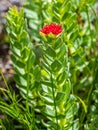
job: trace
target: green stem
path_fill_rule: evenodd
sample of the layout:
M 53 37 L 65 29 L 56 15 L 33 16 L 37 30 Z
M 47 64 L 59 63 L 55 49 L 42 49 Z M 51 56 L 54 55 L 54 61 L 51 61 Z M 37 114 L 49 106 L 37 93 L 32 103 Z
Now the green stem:
M 98 69 L 98 64 L 97 66 L 98 62 L 98 56 L 96 56 L 95 59 L 95 64 L 93 74 L 94 78 L 93 81 L 92 86 L 89 91 L 87 99 L 88 109 L 89 112 L 89 108 L 90 106 L 92 93 L 95 88 L 97 79 L 97 77 L 98 73 L 97 75 Z
M 59 123 L 60 125 L 60 130 L 64 130 L 64 126 L 66 122 L 66 120 L 63 116 L 63 118 L 61 118 Z M 60 114 L 63 115 L 64 115 L 64 102 L 62 102 L 59 106 Z
M 68 63 L 67 64 L 65 68 L 65 64 L 64 67 L 65 70 L 66 68 L 67 66 L 67 79 L 69 76 L 69 67 L 68 54 L 68 48 L 66 44 L 66 58 L 64 60 L 64 64 Z M 64 130 L 64 126 L 66 123 L 66 118 L 62 117 L 64 118 L 61 118 L 59 123 L 60 127 L 60 130 Z M 62 103 L 61 101 L 61 104 L 59 106 L 59 110 L 61 115 L 62 115 L 66 114 L 63 112 L 65 111 L 64 104 L 64 99 Z M 63 92 L 63 88 L 62 86 L 59 90 L 59 92 Z
M 9 88 L 5 78 L 0 68 L 0 72 L 5 84 L 5 85 L 9 91 Z
M 57 126 L 57 130 L 58 129 L 58 125 L 57 112 L 56 104 L 55 97 L 55 92 L 53 82 L 52 72 L 51 74 L 51 78 L 52 88 L 52 92 L 54 103 L 55 114 Z
M 7 95 L 8 94 L 12 101 L 13 101 L 13 97 L 10 90 L 6 80 L 3 73 L 2 74 L 2 70 L 0 68 L 0 73 L 3 80 L 7 89 L 6 92 L 8 93 L 6 94 L 4 91 L 2 91 L 5 97 L 9 97 Z
M 29 111 L 29 95 L 28 97 L 29 91 L 29 74 L 27 74 L 27 87 L 26 100 L 26 107 L 28 113 Z

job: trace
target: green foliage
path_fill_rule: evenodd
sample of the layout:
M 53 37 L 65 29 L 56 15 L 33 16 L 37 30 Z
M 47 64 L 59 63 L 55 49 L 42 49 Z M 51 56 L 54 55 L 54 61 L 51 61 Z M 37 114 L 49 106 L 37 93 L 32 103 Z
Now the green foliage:
M 32 91 L 31 90 L 33 89 L 36 77 L 33 76 L 33 66 L 35 59 L 35 55 L 32 50 L 32 47 L 30 39 L 27 32 L 27 26 L 25 21 L 24 20 L 24 15 L 23 10 L 22 8 L 18 14 L 18 12 L 15 6 L 14 9 L 10 9 L 8 14 L 7 17 L 8 28 L 7 29 L 10 39 L 11 42 L 10 47 L 12 51 L 11 59 L 13 63 L 14 69 L 16 72 L 15 77 L 14 75 L 15 82 L 16 80 L 17 86 L 20 90 L 21 88 L 21 93 L 24 94 L 24 98 L 25 96 L 30 97 L 27 95 L 31 95 Z M 32 96 L 31 98 L 33 98 Z M 33 80 L 32 78 L 33 77 Z
M 0 98 L 0 111 L 6 115 L 9 119 L 9 120 L 5 120 L 5 124 L 1 119 L 0 121 L 1 125 L 4 130 L 6 130 L 6 126 L 9 124 L 13 124 L 13 129 L 17 129 L 16 128 L 12 121 L 11 123 L 10 118 L 15 120 L 20 123 L 21 128 L 28 130 L 88 130 L 94 130 L 98 128 L 98 118 L 96 114 L 97 113 L 98 101 L 97 99 L 98 95 L 97 73 L 98 69 L 97 65 L 98 63 L 98 54 L 96 49 L 97 33 L 98 32 L 97 25 L 97 19 L 93 7 L 95 0 L 53 0 L 50 2 L 46 1 L 28 0 L 26 6 L 18 11 L 16 7 L 8 10 L 7 17 L 7 31 L 9 36 L 10 42 L 10 48 L 12 52 L 11 57 L 15 73 L 14 78 L 17 87 L 19 91 L 19 94 L 15 94 L 15 93 L 7 84 L 4 78 L 2 72 L 1 74 L 5 82 L 7 89 L 0 89 L 5 97 L 8 99 L 9 103 L 7 103 L 4 99 Z M 39 32 L 42 26 L 51 23 L 56 23 L 61 24 L 63 30 L 61 34 L 57 36 L 50 34 L 47 36 Z M 96 19 L 95 25 L 91 24 L 94 19 Z
M 8 26 L 7 30 L 9 35 L 11 44 L 10 45 L 11 51 L 12 49 L 11 59 L 13 63 L 14 69 L 16 73 L 15 72 L 14 78 L 18 88 L 19 89 L 22 96 L 25 100 L 25 103 L 22 104 L 24 104 L 26 108 L 25 109 L 27 110 L 22 110 L 24 114 L 20 114 L 20 112 L 19 111 L 15 111 L 21 107 L 22 107 L 21 109 L 23 109 L 23 105 L 18 107 L 18 103 L 16 106 L 16 108 L 10 107 L 9 105 L 5 106 L 6 104 L 3 105 L 3 107 L 7 107 L 6 114 L 7 114 L 23 123 L 23 124 L 27 124 L 28 128 L 27 128 L 28 130 L 30 126 L 30 129 L 33 128 L 34 123 L 29 126 L 28 120 L 28 118 L 30 118 L 29 120 L 32 124 L 33 119 L 32 119 L 34 115 L 32 115 L 33 113 L 33 106 L 32 109 L 32 113 L 30 113 L 29 106 L 28 104 L 31 103 L 31 100 L 29 100 L 29 98 L 32 99 L 33 100 L 34 98 L 32 94 L 33 92 L 34 85 L 36 81 L 36 77 L 33 76 L 34 69 L 32 66 L 34 63 L 35 59 L 35 55 L 32 50 L 32 44 L 31 44 L 29 36 L 27 32 L 27 27 L 26 23 L 24 19 L 24 13 L 22 8 L 19 13 L 16 8 L 15 6 L 14 8 L 9 10 L 7 17 L 7 22 Z M 27 116 L 26 114 L 25 116 L 25 111 L 27 111 Z M 39 70 L 37 69 L 37 71 L 41 71 Z M 33 103 L 32 105 L 34 105 Z M 11 106 L 13 106 L 12 104 Z M 13 99 L 12 100 L 13 102 Z M 15 101 L 16 103 L 16 100 Z M 2 102 L 1 103 L 2 105 Z M 12 112 L 14 113 L 11 113 Z M 31 117 L 28 117 L 29 116 Z

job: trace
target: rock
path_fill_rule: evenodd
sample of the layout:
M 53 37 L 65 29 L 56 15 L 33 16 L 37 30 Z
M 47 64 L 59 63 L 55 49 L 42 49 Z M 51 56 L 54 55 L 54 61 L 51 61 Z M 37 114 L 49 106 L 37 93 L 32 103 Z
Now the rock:
M 8 8 L 11 7 L 12 4 L 6 0 L 0 0 L 0 13 L 8 11 Z

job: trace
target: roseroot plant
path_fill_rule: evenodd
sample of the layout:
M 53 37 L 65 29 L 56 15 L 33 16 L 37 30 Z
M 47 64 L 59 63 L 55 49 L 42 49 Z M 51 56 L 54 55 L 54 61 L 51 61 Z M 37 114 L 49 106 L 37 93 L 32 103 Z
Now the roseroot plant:
M 84 129 L 86 130 L 92 128 L 93 120 L 97 119 L 93 113 L 93 111 L 97 105 L 93 106 L 89 109 L 92 101 L 96 98 L 96 105 L 97 103 L 97 75 L 96 71 L 98 70 L 97 63 L 97 54 L 95 51 L 96 43 L 95 41 L 96 33 L 91 23 L 93 19 L 90 15 L 91 13 L 94 14 L 92 7 L 94 0 L 83 1 L 71 0 L 73 1 L 65 0 L 54 0 L 49 3 L 48 1 L 33 1 L 29 0 L 24 10 L 22 8 L 18 11 L 16 7 L 8 10 L 7 17 L 7 30 L 10 41 L 11 57 L 15 73 L 14 78 L 16 86 L 19 91 L 18 96 L 14 91 L 10 91 L 9 87 L 7 86 L 8 92 L 4 91 L 4 96 L 10 100 L 10 103 L 4 102 L 4 100 L 0 99 L 0 107 L 1 111 L 12 118 L 16 120 L 21 124 L 21 128 L 28 130 L 75 130 Z M 92 97 L 94 90 L 96 95 Z M 1 120 L 2 126 L 4 126 L 2 122 Z M 88 118 L 91 117 L 91 120 Z
M 68 49 L 66 44 L 63 41 L 63 30 L 62 26 L 55 23 L 49 24 L 51 25 L 46 25 L 40 32 L 41 36 L 43 37 L 45 41 L 41 44 L 42 54 L 42 58 L 39 65 L 34 64 L 35 57 L 29 37 L 27 33 L 27 28 L 25 20 L 23 20 L 23 12 L 22 8 L 18 14 L 16 7 L 15 9 L 10 9 L 8 14 L 7 17 L 8 28 L 7 29 L 11 43 L 10 46 L 12 52 L 11 56 L 11 60 L 12 60 L 15 72 L 14 78 L 16 82 L 17 86 L 20 91 L 20 93 L 25 100 L 27 112 L 29 113 L 30 109 L 33 109 L 36 113 L 36 109 L 40 111 L 40 113 L 43 117 L 42 121 L 45 125 L 51 129 L 59 129 L 70 128 L 73 121 L 72 117 L 74 112 L 72 112 L 71 117 L 66 117 L 66 113 L 71 109 L 75 100 L 74 98 L 70 96 L 71 84 L 70 85 L 69 72 L 68 53 Z M 68 120 L 69 120 L 70 118 L 70 121 L 69 126 L 67 121 Z
M 22 122 L 25 126 L 26 129 L 32 129 L 36 128 L 37 129 L 35 125 L 33 124 L 35 123 L 33 119 L 34 119 L 33 116 L 33 105 L 36 106 L 35 102 L 33 102 L 36 96 L 36 92 L 35 90 L 34 85 L 37 84 L 37 88 L 38 87 L 38 83 L 35 83 L 38 79 L 39 76 L 36 74 L 39 73 L 39 69 L 38 66 L 35 66 L 35 68 L 33 68 L 34 61 L 35 59 L 35 55 L 32 50 L 32 44 L 31 44 L 29 36 L 27 32 L 27 25 L 25 20 L 24 19 L 24 13 L 22 8 L 19 13 L 16 7 L 12 8 L 14 9 L 9 9 L 9 11 L 7 15 L 7 31 L 9 36 L 10 42 L 10 48 L 12 53 L 11 56 L 10 56 L 13 63 L 13 65 L 15 72 L 14 79 L 16 83 L 16 85 L 20 92 L 20 96 L 21 94 L 24 100 L 22 101 L 22 105 L 20 105 L 18 109 L 20 109 L 21 112 L 17 111 L 17 114 L 14 113 L 14 116 L 12 116 L 14 118 L 20 122 Z M 18 114 L 18 116 L 20 115 L 22 115 L 18 113 L 23 113 L 24 117 L 22 117 L 20 116 L 22 118 L 17 117 L 17 115 Z M 32 105 L 31 109 L 29 108 L 30 104 L 32 104 Z M 35 79 L 34 75 L 36 75 L 37 76 Z M 32 92 L 34 93 L 32 95 Z M 20 100 L 20 99 L 21 98 L 17 99 Z M 15 106 L 18 107 L 18 105 Z M 14 107 L 13 110 L 15 109 Z M 9 112 L 8 113 L 10 116 Z M 33 91 L 31 90 L 33 89 Z M 15 114 L 16 116 L 15 118 Z
M 11 43 L 10 46 L 12 52 L 11 56 L 11 60 L 12 60 L 15 72 L 14 78 L 16 82 L 17 86 L 20 91 L 20 93 L 25 101 L 25 106 L 28 113 L 30 114 L 30 109 L 33 109 L 36 113 L 39 109 L 39 113 L 43 116 L 42 121 L 46 127 L 49 127 L 49 129 L 60 129 L 62 130 L 66 128 L 68 129 L 72 126 L 73 122 L 73 115 L 77 113 L 72 111 L 74 110 L 72 109 L 74 105 L 75 99 L 74 97 L 70 95 L 71 87 L 69 76 L 69 69 L 68 54 L 68 50 L 67 46 L 63 40 L 63 30 L 62 25 L 59 25 L 55 23 L 49 24 L 51 25 L 46 25 L 40 32 L 41 35 L 44 39 L 40 47 L 42 51 L 42 57 L 39 65 L 34 64 L 35 57 L 30 40 L 30 39 L 27 32 L 27 26 L 25 20 L 23 20 L 23 12 L 22 8 L 18 14 L 18 10 L 14 7 L 14 9 L 10 9 L 8 14 L 7 17 L 7 21 L 8 25 L 7 29 Z M 72 114 L 69 117 L 68 118 L 67 114 L 70 113 Z M 31 124 L 31 128 L 33 128 L 32 126 Z
M 65 106 L 68 104 L 68 100 L 70 96 L 71 84 L 70 85 L 69 73 L 68 54 L 68 50 L 67 46 L 63 41 L 63 31 L 62 26 L 55 23 L 51 23 L 53 24 L 47 25 L 42 29 L 40 30 L 40 34 L 43 36 L 45 41 L 43 42 L 41 46 L 43 51 L 42 67 L 41 72 L 42 70 L 42 82 L 41 84 L 42 92 L 40 92 L 40 96 L 43 101 L 44 101 L 44 105 L 46 106 L 44 113 L 50 120 L 51 121 L 47 122 L 50 126 L 50 128 L 58 129 L 62 130 L 67 127 L 66 115 L 67 111 Z

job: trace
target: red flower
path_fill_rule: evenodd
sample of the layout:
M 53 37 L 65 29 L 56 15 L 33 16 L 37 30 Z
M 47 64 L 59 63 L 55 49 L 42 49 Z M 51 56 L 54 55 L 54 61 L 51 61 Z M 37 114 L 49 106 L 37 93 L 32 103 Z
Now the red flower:
M 55 35 L 57 35 L 61 33 L 62 31 L 62 26 L 55 23 L 51 23 L 51 24 L 45 26 L 39 31 L 45 34 L 46 35 L 50 34 L 51 33 Z

